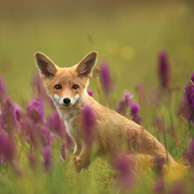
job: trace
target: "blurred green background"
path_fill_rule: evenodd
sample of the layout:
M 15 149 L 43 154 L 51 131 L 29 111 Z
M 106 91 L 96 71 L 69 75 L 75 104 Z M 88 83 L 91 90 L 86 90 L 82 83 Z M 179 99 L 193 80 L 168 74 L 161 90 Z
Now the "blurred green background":
M 118 99 L 126 89 L 134 93 L 134 86 L 141 82 L 145 83 L 147 88 L 158 85 L 157 71 L 158 53 L 161 49 L 167 50 L 172 69 L 172 83 L 181 87 L 188 82 L 190 76 L 194 69 L 194 18 L 193 5 L 192 1 L 175 0 L 165 1 L 155 1 L 99 0 L 70 1 L 64 0 L 35 0 L 31 1 L 27 0 L 9 0 L 1 1 L 0 12 L 0 22 L 1 26 L 0 35 L 0 75 L 4 77 L 7 81 L 9 86 L 9 91 L 13 101 L 22 104 L 26 99 L 30 99 L 32 94 L 30 89 L 32 76 L 36 69 L 33 55 L 36 51 L 40 51 L 46 54 L 59 66 L 66 67 L 74 65 L 86 55 L 89 51 L 96 50 L 99 54 L 98 65 L 100 61 L 108 61 L 110 64 L 114 80 L 116 86 L 114 91 Z M 90 88 L 95 90 L 95 86 L 91 84 Z

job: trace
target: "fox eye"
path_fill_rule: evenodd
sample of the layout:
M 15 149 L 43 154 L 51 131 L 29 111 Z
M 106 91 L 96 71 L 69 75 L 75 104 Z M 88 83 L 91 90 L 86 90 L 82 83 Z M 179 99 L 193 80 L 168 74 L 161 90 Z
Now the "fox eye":
M 62 89 L 62 86 L 60 84 L 56 84 L 58 85 L 55 85 L 55 88 L 58 90 Z
M 75 90 L 76 90 L 80 87 L 79 86 L 75 84 L 71 87 Z

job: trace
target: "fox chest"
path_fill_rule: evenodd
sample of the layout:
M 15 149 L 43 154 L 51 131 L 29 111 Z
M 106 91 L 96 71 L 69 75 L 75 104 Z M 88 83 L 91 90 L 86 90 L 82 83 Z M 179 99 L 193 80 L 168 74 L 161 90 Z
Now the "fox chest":
M 59 111 L 60 116 L 62 120 L 63 120 L 66 127 L 66 131 L 71 138 L 76 142 L 81 141 L 82 137 L 81 128 L 80 115 L 76 112 L 63 111 Z

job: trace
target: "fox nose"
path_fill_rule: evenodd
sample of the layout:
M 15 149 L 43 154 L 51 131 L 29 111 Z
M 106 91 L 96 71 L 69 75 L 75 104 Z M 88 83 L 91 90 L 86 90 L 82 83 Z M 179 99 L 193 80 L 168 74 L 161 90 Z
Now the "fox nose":
M 63 100 L 64 104 L 68 105 L 69 104 L 71 100 L 68 98 L 64 98 Z

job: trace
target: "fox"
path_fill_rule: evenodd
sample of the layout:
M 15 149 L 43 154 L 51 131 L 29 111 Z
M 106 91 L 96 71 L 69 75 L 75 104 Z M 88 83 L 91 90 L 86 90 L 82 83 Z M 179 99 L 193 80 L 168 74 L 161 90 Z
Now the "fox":
M 85 168 L 87 168 L 96 157 L 108 158 L 110 163 L 113 157 L 124 154 L 126 154 L 135 161 L 138 158 L 145 159 L 151 167 L 156 157 L 164 158 L 167 164 L 173 165 L 177 164 L 176 162 L 170 154 L 160 142 L 149 132 L 142 126 L 128 119 L 115 111 L 103 106 L 87 93 L 87 89 L 94 70 L 96 65 L 98 53 L 96 51 L 92 51 L 85 56 L 81 61 L 71 67 L 58 67 L 51 59 L 41 52 L 34 53 L 36 65 L 48 94 L 51 98 L 62 120 L 65 124 L 67 133 L 71 138 L 74 144 L 74 149 L 73 156 L 70 160 L 70 163 L 73 164 L 78 172 Z M 82 126 L 82 108 L 88 103 L 96 115 L 97 129 L 97 135 L 92 139 L 92 143 L 89 147 L 84 140 L 84 136 Z M 95 145 L 95 156 L 91 157 L 91 151 Z

